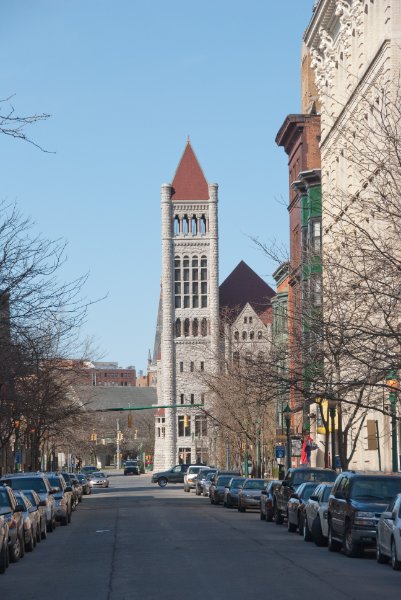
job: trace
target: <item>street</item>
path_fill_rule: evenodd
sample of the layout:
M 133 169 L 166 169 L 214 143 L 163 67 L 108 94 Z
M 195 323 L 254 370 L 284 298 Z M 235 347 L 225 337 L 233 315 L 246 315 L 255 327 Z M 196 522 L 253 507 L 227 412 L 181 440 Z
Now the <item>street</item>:
M 109 490 L 95 490 L 91 496 L 86 496 L 73 516 L 71 526 L 58 528 L 30 555 L 8 569 L 5 575 L 0 577 L 1 597 L 19 600 L 59 600 L 70 599 L 105 600 L 204 599 L 237 599 L 314 597 L 318 594 L 324 600 L 398 598 L 400 593 L 401 573 L 393 572 L 388 565 L 378 565 L 373 553 L 368 558 L 350 559 L 341 554 L 330 554 L 327 550 L 306 542 L 297 534 L 288 534 L 286 527 L 260 521 L 258 512 L 241 513 L 211 505 L 208 499 L 183 492 L 181 484 L 163 489 L 150 483 L 150 476 L 130 477 L 111 475 Z

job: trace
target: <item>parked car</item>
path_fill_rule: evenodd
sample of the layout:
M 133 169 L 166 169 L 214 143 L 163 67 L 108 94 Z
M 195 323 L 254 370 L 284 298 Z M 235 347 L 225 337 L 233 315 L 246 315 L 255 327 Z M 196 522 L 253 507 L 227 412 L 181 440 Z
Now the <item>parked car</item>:
M 225 487 L 224 494 L 224 501 L 223 503 L 225 507 L 230 508 L 238 506 L 238 495 L 241 488 L 246 478 L 242 477 L 232 477 L 228 482 Z
M 244 512 L 248 509 L 260 509 L 260 500 L 261 492 L 266 486 L 266 480 L 262 479 L 257 479 L 248 478 L 244 482 L 239 491 L 238 498 L 238 512 Z
M 63 478 L 65 482 L 66 486 L 65 491 L 71 493 L 71 508 L 73 512 L 76 508 L 79 501 L 79 496 L 77 488 L 73 484 L 74 475 L 71 473 L 66 471 L 62 471 L 59 473 Z
M 9 531 L 8 549 L 11 562 L 17 562 L 25 555 L 24 532 L 22 511 L 22 507 L 18 505 L 17 500 L 11 488 L 4 484 L 0 486 L 0 515 L 3 516 L 7 523 Z
M 393 500 L 387 508 L 381 515 L 377 527 L 377 535 L 376 556 L 379 563 L 387 562 L 390 559 L 393 570 L 401 570 L 401 492 Z
M 96 472 L 95 472 L 90 475 L 89 484 L 93 487 L 97 487 L 108 488 L 109 486 L 109 482 L 108 478 L 106 474 L 100 471 Z
M 9 551 L 8 547 L 9 533 L 9 527 L 7 522 L 3 515 L 0 515 L 0 574 L 3 574 L 9 565 Z
M 37 538 L 39 535 L 39 521 L 40 521 L 38 512 L 34 513 L 29 510 L 32 505 L 31 504 L 22 491 L 15 491 L 14 494 L 17 500 L 17 506 L 21 506 L 22 510 L 22 514 L 24 534 L 24 543 L 26 552 L 32 552 L 36 546 Z
M 77 498 L 79 503 L 82 502 L 83 490 L 82 485 L 77 477 L 76 473 L 70 473 L 70 479 L 73 490 L 74 491 L 76 492 Z
M 195 480 L 195 492 L 198 496 L 202 494 L 203 492 L 203 483 L 208 475 L 210 474 L 214 474 L 215 473 L 217 469 L 212 468 L 208 467 L 204 467 L 199 471 L 197 476 Z
M 81 473 L 77 473 L 76 476 L 82 487 L 82 490 L 84 495 L 90 495 L 92 490 L 87 477 L 83 474 Z
M 88 465 L 81 468 L 81 473 L 85 475 L 87 475 L 91 474 L 91 473 L 99 470 L 99 468 L 97 467 L 92 465 Z
M 151 481 L 153 483 L 157 483 L 161 487 L 165 487 L 169 483 L 184 483 L 184 476 L 187 470 L 189 465 L 185 464 L 180 464 L 173 467 L 165 471 L 153 473 Z
M 201 484 L 202 494 L 205 498 L 209 496 L 209 492 L 212 481 L 213 478 L 216 471 L 207 474 L 203 480 Z
M 214 482 L 212 478 L 212 482 L 209 489 L 209 497 L 211 504 L 218 504 L 224 500 L 225 487 L 233 477 L 233 474 L 220 474 Z
M 401 475 L 391 474 L 346 471 L 339 475 L 332 490 L 328 504 L 328 547 L 330 552 L 339 552 L 343 546 L 346 555 L 352 557 L 361 555 L 363 548 L 376 547 L 376 530 L 380 516 L 386 509 L 388 505 L 398 493 L 401 493 Z
M 334 485 L 333 483 L 322 483 L 324 484 L 319 484 L 313 492 L 305 506 L 304 517 L 304 524 L 303 533 L 305 541 L 314 541 L 316 545 L 323 546 L 327 544 L 328 529 L 327 512 L 329 496 Z
M 278 524 L 282 523 L 287 513 L 288 502 L 292 494 L 294 494 L 299 486 L 305 482 L 315 482 L 315 485 L 322 482 L 334 482 L 337 477 L 337 472 L 330 469 L 304 467 L 288 469 L 284 479 L 278 487 L 274 490 L 273 507 L 274 521 Z
M 280 484 L 281 486 L 281 481 L 277 480 L 270 480 L 267 484 L 265 489 L 261 490 L 260 507 L 260 519 L 269 522 L 273 521 L 273 497 L 274 491 Z
M 38 494 L 33 490 L 23 490 L 24 494 L 32 504 L 32 511 L 35 506 L 39 513 L 40 521 L 40 530 L 41 534 L 40 537 L 42 540 L 47 538 L 46 517 L 46 501 L 41 500 Z
M 46 516 L 46 524 L 48 532 L 52 532 L 56 528 L 55 507 L 55 501 L 53 495 L 55 490 L 51 486 L 45 474 L 40 472 L 35 473 L 19 473 L 5 476 L 0 481 L 5 483 L 10 486 L 13 490 L 35 490 L 43 502 L 45 500 Z
M 204 467 L 201 465 L 189 465 L 188 469 L 184 475 L 184 492 L 190 492 L 190 490 L 195 488 L 196 483 L 196 479 L 198 475 L 198 474 Z
M 66 526 L 71 521 L 71 517 L 73 500 L 73 494 L 71 486 L 67 486 L 64 478 L 61 474 L 55 473 L 46 473 L 49 481 L 53 488 L 59 490 L 54 492 L 56 519 L 62 526 Z
M 305 505 L 316 488 L 316 482 L 307 482 L 300 485 L 297 489 L 297 491 L 292 494 L 288 502 L 287 513 L 287 527 L 289 532 L 299 531 L 300 535 L 303 535 L 304 527 L 304 515 Z
M 134 460 L 127 460 L 126 462 L 125 460 L 124 471 L 124 475 L 140 475 L 140 469 L 138 463 L 138 461 Z

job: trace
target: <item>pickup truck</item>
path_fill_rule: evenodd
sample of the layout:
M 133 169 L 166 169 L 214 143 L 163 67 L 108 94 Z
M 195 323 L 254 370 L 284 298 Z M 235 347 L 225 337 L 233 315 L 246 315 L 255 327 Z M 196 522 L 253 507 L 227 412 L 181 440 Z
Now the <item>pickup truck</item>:
M 309 482 L 316 482 L 316 487 L 319 483 L 326 482 L 334 482 L 337 477 L 337 472 L 331 469 L 304 467 L 288 469 L 284 479 L 279 486 L 275 489 L 273 497 L 273 518 L 276 524 L 282 524 L 285 516 L 287 518 L 288 506 L 288 501 L 302 483 Z

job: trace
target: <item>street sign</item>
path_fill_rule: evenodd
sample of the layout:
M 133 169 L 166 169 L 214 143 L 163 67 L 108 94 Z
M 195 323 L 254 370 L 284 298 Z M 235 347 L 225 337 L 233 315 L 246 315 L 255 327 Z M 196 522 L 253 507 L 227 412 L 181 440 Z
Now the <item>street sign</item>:
M 21 462 L 21 454 L 18 450 L 15 454 L 15 462 L 16 464 L 20 464 Z
M 285 450 L 285 446 L 276 446 L 275 449 L 275 455 L 276 459 L 281 459 L 285 458 L 285 454 L 286 454 Z
M 300 457 L 302 452 L 302 439 L 298 438 L 292 438 L 291 441 L 291 453 L 293 457 Z

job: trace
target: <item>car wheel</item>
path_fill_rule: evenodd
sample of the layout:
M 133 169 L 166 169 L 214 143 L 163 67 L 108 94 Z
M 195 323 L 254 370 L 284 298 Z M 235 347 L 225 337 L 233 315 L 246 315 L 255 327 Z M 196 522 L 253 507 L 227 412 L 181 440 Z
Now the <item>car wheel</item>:
M 238 510 L 239 512 L 244 513 L 246 509 L 244 508 L 240 502 L 239 500 L 238 506 Z
M 10 556 L 10 560 L 13 564 L 14 563 L 18 562 L 22 556 L 22 542 L 20 536 L 19 538 L 18 536 L 16 541 L 13 545 L 11 549 Z
M 298 517 L 297 524 L 298 522 L 297 529 L 298 527 L 298 532 L 300 536 L 303 536 L 304 524 L 304 518 L 303 514 L 299 514 Z
M 159 486 L 160 487 L 164 487 L 166 486 L 168 482 L 167 478 L 163 477 L 160 477 L 157 482 Z
M 292 532 L 290 533 L 296 532 L 297 526 L 296 524 L 291 523 L 290 518 L 288 512 L 287 515 L 287 528 L 288 532 Z
M 0 552 L 0 574 L 4 573 L 8 565 L 8 551 L 7 540 L 4 540 L 3 546 Z
M 41 541 L 41 534 L 40 523 L 39 523 L 36 530 L 36 543 L 40 543 Z
M 195 489 L 195 493 L 197 497 L 198 496 L 200 495 L 200 491 L 199 493 L 197 486 Z
M 25 550 L 28 552 L 32 552 L 34 549 L 33 529 L 31 527 L 29 542 L 25 544 Z
M 376 558 L 378 563 L 383 564 L 387 563 L 389 559 L 388 558 L 388 557 L 384 555 L 381 551 L 379 542 L 377 539 L 376 550 Z
M 47 524 L 46 529 L 47 527 L 47 532 L 53 532 L 53 519 L 51 519 Z
M 277 525 L 281 525 L 283 522 L 283 517 L 281 513 L 277 507 L 277 505 L 275 505 L 273 511 L 273 517 L 274 521 Z
M 332 530 L 331 525 L 329 522 L 328 529 L 328 550 L 331 552 L 339 552 L 341 549 L 342 543 L 332 538 Z
M 325 537 L 323 536 L 320 518 L 321 517 L 317 516 L 314 521 L 312 525 L 312 538 L 316 545 L 320 547 L 326 545 L 327 541 Z
M 184 484 L 184 492 L 189 492 L 189 488 Z
M 45 526 L 41 532 L 41 538 L 42 540 L 46 540 L 47 538 L 47 527 L 45 523 Z
M 303 537 L 305 542 L 309 542 L 313 540 L 312 539 L 311 533 L 309 528 L 308 519 L 306 518 L 304 519 L 303 532 Z
M 391 565 L 393 569 L 398 571 L 401 570 L 401 561 L 397 559 L 397 554 L 395 541 L 396 540 L 392 539 L 391 544 Z
M 67 526 L 69 521 L 68 520 L 68 515 L 65 515 L 67 516 L 61 518 L 60 522 L 62 526 Z
M 357 557 L 361 555 L 362 549 L 361 545 L 355 542 L 352 537 L 352 529 L 350 524 L 348 523 L 346 526 L 343 543 L 344 551 L 347 557 Z
M 267 510 L 266 513 L 266 522 L 272 522 L 273 520 L 273 515 L 271 510 Z

